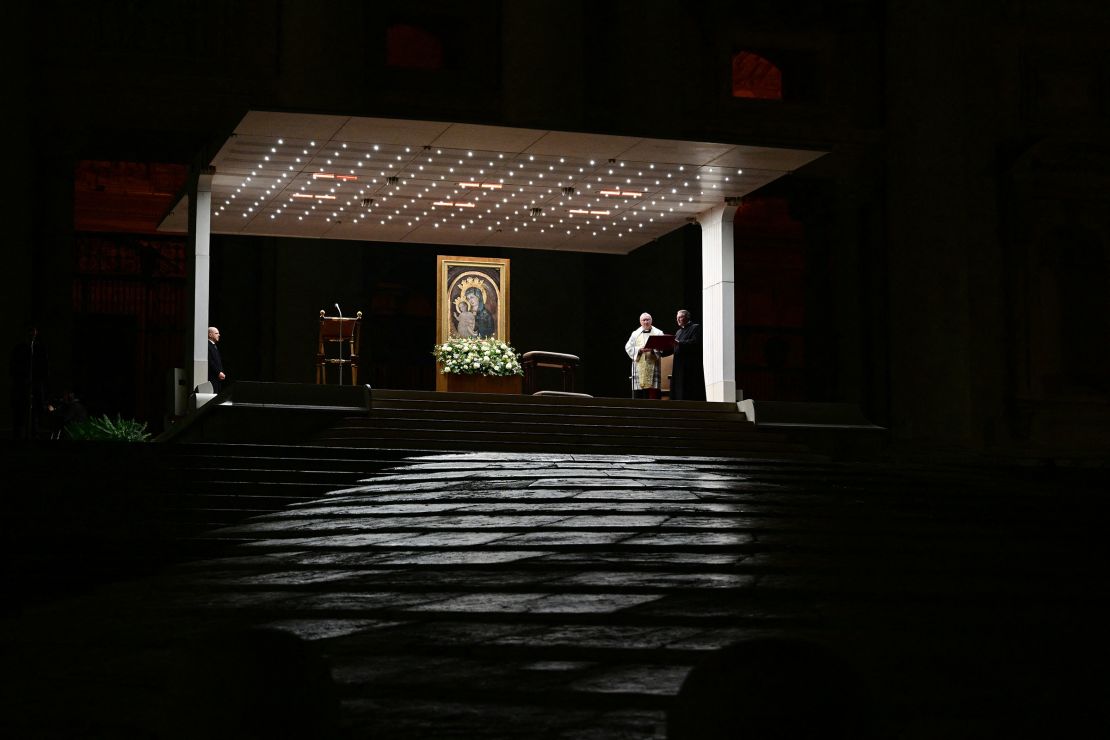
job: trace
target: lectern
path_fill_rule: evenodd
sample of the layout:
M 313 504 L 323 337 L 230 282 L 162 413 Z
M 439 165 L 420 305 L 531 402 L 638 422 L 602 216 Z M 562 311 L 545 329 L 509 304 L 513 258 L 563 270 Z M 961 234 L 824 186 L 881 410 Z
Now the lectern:
M 361 310 L 352 318 L 326 316 L 325 311 L 321 310 L 319 316 L 318 346 L 316 356 L 316 384 L 328 384 L 328 365 L 337 366 L 338 370 L 336 374 L 340 385 L 346 384 L 357 385 L 358 378 L 360 335 L 362 314 Z

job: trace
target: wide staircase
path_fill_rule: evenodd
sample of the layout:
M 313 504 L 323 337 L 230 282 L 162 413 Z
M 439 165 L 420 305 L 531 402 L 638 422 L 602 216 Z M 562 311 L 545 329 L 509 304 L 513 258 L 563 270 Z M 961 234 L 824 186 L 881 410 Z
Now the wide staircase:
M 184 558 L 205 557 L 215 552 L 198 534 L 316 498 L 369 477 L 400 458 L 397 452 L 368 449 L 333 449 L 311 446 L 218 443 L 146 444 L 111 442 L 52 441 L 28 445 L 9 443 L 0 447 L 0 456 L 6 488 L 2 534 L 4 562 L 0 572 L 11 605 L 79 589 L 92 584 L 156 570 Z
M 701 455 L 735 457 L 811 457 L 809 451 L 780 433 L 760 431 L 739 412 L 735 403 L 713 402 L 656 401 L 564 395 L 536 396 L 389 390 L 372 390 L 370 414 L 348 416 L 317 435 L 312 443 L 328 446 L 360 448 L 459 451 L 568 452 L 595 454 Z
M 672 718 L 691 705 L 738 737 L 979 738 L 1110 737 L 1106 712 L 1109 602 L 1103 582 L 1106 474 L 1051 469 L 726 458 L 513 453 L 406 455 L 381 471 L 374 449 L 244 446 L 88 444 L 9 450 L 7 471 L 32 473 L 31 483 L 9 489 L 7 523 L 20 534 L 20 576 L 29 551 L 51 536 L 59 568 L 38 576 L 69 577 L 95 554 L 156 552 L 142 537 L 158 520 L 137 517 L 140 504 L 178 506 L 196 489 L 197 518 L 213 521 L 272 497 L 268 485 L 281 482 L 291 504 L 273 513 L 194 535 L 188 543 L 206 555 L 152 577 L 125 581 L 7 615 L 0 646 L 13 670 L 0 702 L 0 735 L 16 738 L 371 737 L 380 740 L 582 738 L 645 740 L 715 737 L 708 732 L 671 733 Z M 724 695 L 682 691 L 692 673 L 739 646 L 741 658 L 707 673 Z M 12 509 L 42 505 L 43 527 L 36 537 Z M 860 717 L 860 731 L 843 731 L 851 717 Z
M 18 599 L 49 595 L 138 572 L 152 572 L 180 559 L 215 554 L 201 533 L 312 500 L 362 481 L 405 457 L 447 452 L 562 454 L 633 454 L 648 459 L 681 456 L 721 457 L 753 461 L 820 462 L 824 459 L 777 432 L 760 431 L 732 404 L 558 396 L 524 396 L 373 390 L 361 408 L 348 399 L 317 398 L 335 389 L 245 384 L 228 404 L 212 404 L 171 438 L 157 444 L 55 441 L 45 444 L 3 446 L 0 453 L 10 493 L 6 500 L 4 581 Z

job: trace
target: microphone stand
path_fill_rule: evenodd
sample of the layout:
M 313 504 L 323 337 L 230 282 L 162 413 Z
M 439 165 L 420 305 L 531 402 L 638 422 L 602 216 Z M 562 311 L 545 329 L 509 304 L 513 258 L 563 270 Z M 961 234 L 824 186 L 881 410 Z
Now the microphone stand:
M 339 359 L 338 363 L 339 367 L 339 385 L 343 386 L 343 330 L 343 317 L 341 309 L 337 303 L 334 304 L 338 311 L 340 320 L 339 329 Z
M 26 433 L 28 441 L 34 438 L 34 397 L 35 393 L 34 358 L 35 335 L 30 336 L 30 349 L 28 361 L 28 377 L 29 381 L 28 396 L 28 412 Z

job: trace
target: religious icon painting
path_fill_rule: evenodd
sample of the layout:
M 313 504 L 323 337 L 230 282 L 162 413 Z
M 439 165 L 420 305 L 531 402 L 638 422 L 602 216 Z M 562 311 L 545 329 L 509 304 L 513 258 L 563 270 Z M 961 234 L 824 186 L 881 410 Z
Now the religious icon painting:
M 451 338 L 493 338 L 509 342 L 509 259 L 437 256 L 437 344 L 441 344 Z

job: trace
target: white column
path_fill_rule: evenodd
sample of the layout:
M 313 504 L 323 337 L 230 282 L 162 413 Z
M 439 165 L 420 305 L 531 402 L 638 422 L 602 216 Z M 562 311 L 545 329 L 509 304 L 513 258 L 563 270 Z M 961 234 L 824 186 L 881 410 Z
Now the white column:
M 210 269 L 211 204 L 213 168 L 206 168 L 199 174 L 195 190 L 190 193 L 189 224 L 193 252 L 192 297 L 192 314 L 190 330 L 191 342 L 191 388 L 208 379 L 208 346 L 207 329 L 209 325 Z
M 735 402 L 737 398 L 735 370 L 735 277 L 733 231 L 733 218 L 739 202 L 730 200 L 699 215 L 698 220 L 702 230 L 702 313 L 703 355 L 707 400 Z

